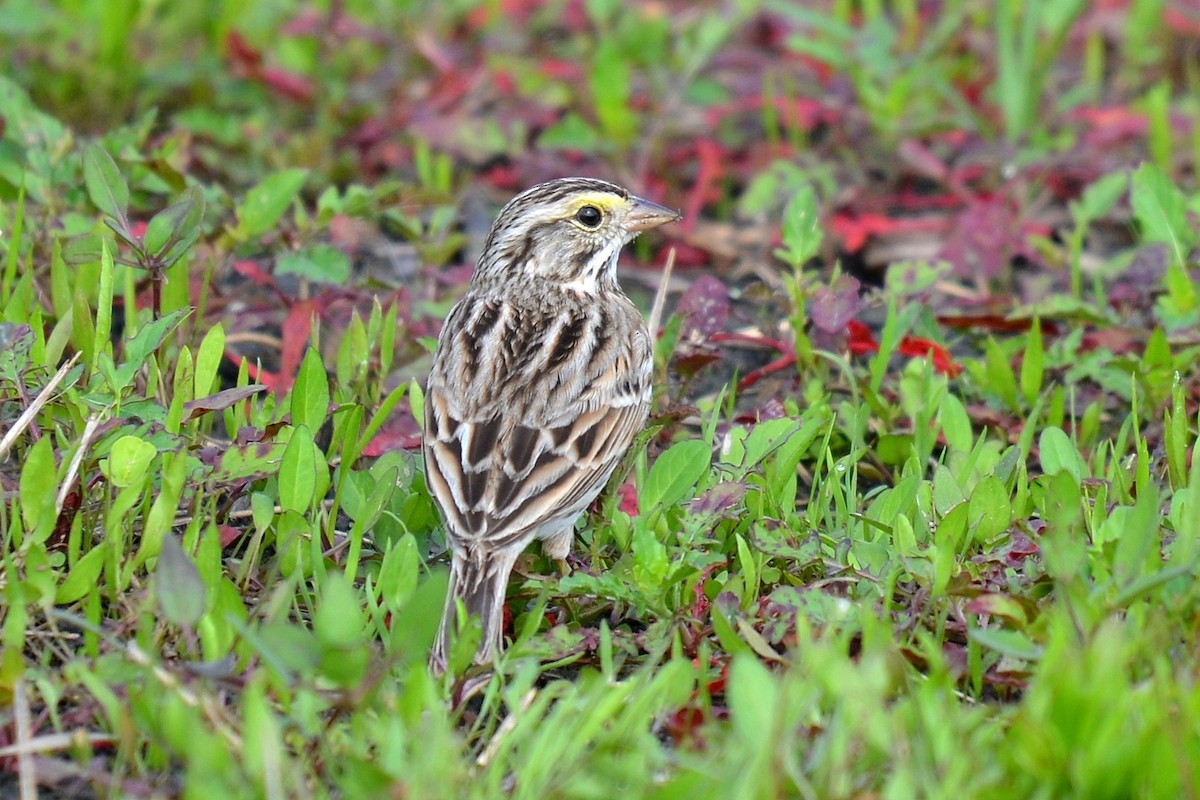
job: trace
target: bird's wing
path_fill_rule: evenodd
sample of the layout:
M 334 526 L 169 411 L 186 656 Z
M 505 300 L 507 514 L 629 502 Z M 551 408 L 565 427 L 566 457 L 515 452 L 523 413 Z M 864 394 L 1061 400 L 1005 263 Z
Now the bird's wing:
M 574 309 L 548 308 L 540 320 L 503 302 L 481 307 L 475 306 L 450 318 L 441 342 L 425 399 L 425 454 L 427 482 L 446 520 L 451 545 L 499 548 L 527 541 L 539 526 L 579 515 L 601 490 L 648 415 L 650 380 L 649 342 L 639 316 L 612 321 L 613 309 L 580 306 Z M 638 314 L 631 306 L 619 312 Z

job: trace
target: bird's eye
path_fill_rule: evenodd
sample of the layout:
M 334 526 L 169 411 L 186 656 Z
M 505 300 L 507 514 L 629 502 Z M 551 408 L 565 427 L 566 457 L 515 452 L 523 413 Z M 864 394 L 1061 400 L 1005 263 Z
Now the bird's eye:
M 595 206 L 589 205 L 584 205 L 575 213 L 575 218 L 579 223 L 588 228 L 593 229 L 597 228 L 600 224 L 602 220 L 602 213 Z

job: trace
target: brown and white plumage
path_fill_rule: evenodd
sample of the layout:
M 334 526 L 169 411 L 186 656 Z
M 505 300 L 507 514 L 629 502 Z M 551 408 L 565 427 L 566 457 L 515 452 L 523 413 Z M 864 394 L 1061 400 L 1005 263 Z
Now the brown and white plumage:
M 476 661 L 488 662 L 502 646 L 502 609 L 507 582 L 516 558 L 536 538 L 550 557 L 563 560 L 569 553 L 575 521 L 599 493 L 645 421 L 651 397 L 651 341 L 640 313 L 621 291 L 614 276 L 619 250 L 641 231 L 679 218 L 673 211 L 630 195 L 624 189 L 596 179 L 570 178 L 537 185 L 507 203 L 492 228 L 467 293 L 451 311 L 440 336 L 427 388 L 424 450 L 428 485 L 445 521 L 447 541 L 452 554 L 450 589 L 430 664 L 444 671 L 450 639 L 456 627 L 458 601 L 484 624 Z

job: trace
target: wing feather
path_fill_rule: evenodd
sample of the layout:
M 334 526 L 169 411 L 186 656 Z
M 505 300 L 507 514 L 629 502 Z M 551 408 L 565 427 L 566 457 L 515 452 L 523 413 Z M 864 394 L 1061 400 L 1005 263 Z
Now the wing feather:
M 425 446 L 427 483 L 446 520 L 452 547 L 523 548 L 541 530 L 559 529 L 579 515 L 599 493 L 647 417 L 650 395 L 650 349 L 642 318 L 628 300 L 609 308 L 599 303 L 548 303 L 543 307 L 518 309 L 507 301 L 467 296 L 452 312 L 443 331 L 426 395 Z M 487 341 L 470 340 L 478 329 L 487 331 Z M 473 359 L 451 358 L 454 353 L 475 355 Z M 620 337 L 622 326 L 632 335 Z

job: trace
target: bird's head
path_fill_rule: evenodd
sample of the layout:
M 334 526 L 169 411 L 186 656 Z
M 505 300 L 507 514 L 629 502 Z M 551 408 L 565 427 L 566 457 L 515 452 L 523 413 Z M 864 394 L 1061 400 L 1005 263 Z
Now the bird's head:
M 620 250 L 640 232 L 680 219 L 678 212 L 632 195 L 617 185 L 591 178 L 564 178 L 537 185 L 516 196 L 501 210 L 488 237 L 474 277 L 476 285 L 507 284 L 525 277 L 554 282 L 589 294 L 615 285 L 615 269 Z

